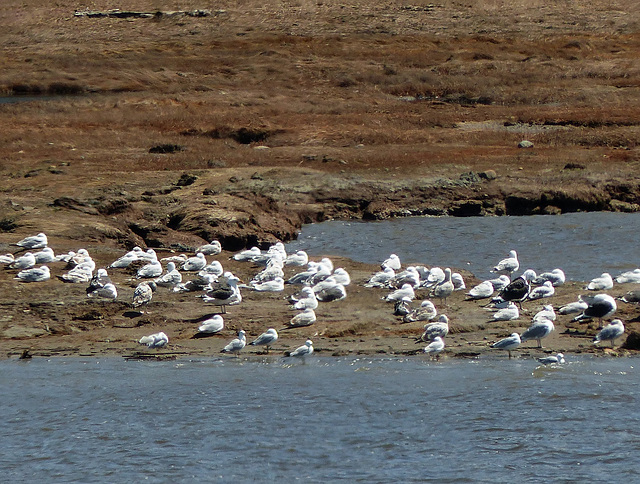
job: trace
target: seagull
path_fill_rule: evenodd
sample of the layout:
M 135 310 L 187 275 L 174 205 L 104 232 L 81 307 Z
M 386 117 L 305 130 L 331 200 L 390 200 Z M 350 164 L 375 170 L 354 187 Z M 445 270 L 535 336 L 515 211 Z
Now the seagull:
M 509 257 L 501 260 L 498 263 L 490 272 L 501 274 L 509 275 L 518 270 L 519 268 L 519 262 L 517 256 L 516 250 L 511 250 L 509 253 Z
M 326 302 L 337 301 L 345 299 L 347 295 L 345 287 L 341 284 L 337 284 L 330 287 L 322 289 L 320 292 L 316 293 L 316 298 L 321 302 Z
M 616 339 L 624 334 L 625 328 L 623 322 L 619 319 L 614 319 L 612 322 L 600 330 L 594 338 L 593 340 L 593 344 L 596 344 L 602 341 L 611 340 L 611 346 L 613 349 L 615 339 Z
M 297 310 L 312 309 L 316 309 L 318 306 L 318 300 L 315 293 L 310 287 L 306 286 L 300 292 L 300 298 L 294 303 L 292 308 Z
M 556 287 L 565 283 L 565 275 L 562 269 L 556 268 L 549 272 L 542 273 L 532 280 L 532 285 L 542 285 L 545 281 L 550 281 L 554 287 Z
M 150 262 L 143 266 L 138 270 L 136 274 L 136 278 L 140 279 L 141 278 L 156 278 L 162 275 L 163 271 L 162 264 L 157 260 Z
M 505 350 L 509 353 L 509 360 L 511 357 L 511 351 L 515 349 L 520 346 L 521 342 L 520 337 L 518 333 L 512 333 L 509 337 L 502 339 L 495 343 L 491 345 L 491 348 Z
M 622 296 L 617 298 L 618 299 L 626 303 L 630 303 L 636 304 L 640 302 L 640 290 L 631 290 L 633 291 L 629 291 Z
M 494 287 L 490 281 L 484 281 L 470 289 L 466 296 L 467 296 L 465 300 L 472 300 L 483 299 L 488 298 L 492 296 L 494 291 Z
M 401 272 L 397 272 L 392 281 L 390 281 L 390 285 L 394 287 L 400 287 L 405 284 L 409 284 L 413 287 L 418 287 L 420 284 L 420 274 L 415 266 L 408 266 L 405 270 Z
M 591 280 L 586 287 L 587 290 L 591 290 L 596 291 L 612 289 L 614 284 L 612 278 L 610 274 L 605 272 L 599 276 Z
M 409 323 L 410 322 L 432 320 L 437 316 L 437 310 L 434 304 L 429 300 L 424 300 L 419 307 L 411 311 L 403 317 L 403 322 Z
M 454 290 L 454 286 L 451 280 L 451 269 L 446 267 L 444 271 L 445 275 L 444 280 L 436 284 L 431 291 L 431 295 L 439 298 L 441 302 L 444 301 L 445 306 L 447 297 L 451 295 Z
M 395 254 L 390 254 L 389 258 L 388 258 L 381 263 L 381 268 L 383 271 L 387 268 L 391 268 L 395 271 L 399 270 L 401 267 L 401 263 L 399 257 Z
M 153 282 L 149 283 L 145 281 L 138 284 L 134 291 L 133 302 L 132 304 L 135 309 L 143 305 L 148 305 L 152 298 L 152 296 L 156 286 Z
M 254 257 L 261 255 L 261 250 L 257 247 L 254 246 L 249 249 L 240 252 L 233 255 L 232 259 L 239 261 L 252 261 Z
M 44 247 L 41 251 L 33 253 L 37 265 L 38 264 L 43 264 L 50 263 L 55 261 L 55 255 L 53 249 L 49 247 Z
M 622 284 L 623 283 L 640 283 L 640 268 L 631 271 L 627 271 L 619 275 L 615 278 L 615 282 Z
M 203 269 L 207 265 L 207 261 L 203 253 L 199 252 L 195 257 L 190 257 L 184 262 L 182 266 L 182 270 L 190 272 L 193 271 L 197 272 Z
M 313 344 L 311 340 L 307 340 L 304 345 L 299 347 L 293 351 L 288 354 L 288 356 L 295 357 L 301 357 L 303 358 L 312 354 L 314 351 L 312 344 Z
M 154 280 L 157 286 L 172 288 L 181 283 L 182 281 L 182 274 L 177 270 L 174 262 L 168 262 L 166 272 Z
M 494 291 L 500 291 L 510 284 L 511 280 L 509 276 L 505 275 L 500 275 L 499 277 L 492 279 L 487 280 L 492 284 Z
M 15 260 L 14 255 L 10 253 L 5 253 L 7 254 L 0 255 L 0 263 L 6 264 L 10 264 Z
M 47 247 L 48 243 L 47 237 L 44 233 L 40 233 L 34 236 L 29 236 L 24 238 L 13 245 L 15 245 L 27 250 L 34 249 L 41 249 Z
M 143 336 L 139 341 L 139 344 L 147 345 L 150 348 L 159 348 L 163 347 L 167 345 L 169 340 L 168 336 L 163 332 L 158 333 L 147 336 Z
M 492 317 L 488 322 L 501 321 L 509 321 L 514 320 L 519 318 L 519 310 L 517 305 L 510 301 L 507 304 L 507 306 L 494 312 Z
M 21 257 L 15 258 L 13 262 L 9 264 L 9 268 L 22 270 L 25 269 L 30 269 L 36 265 L 36 261 L 34 255 L 30 252 L 26 252 Z
M 223 348 L 220 352 L 227 353 L 234 353 L 237 357 L 241 350 L 245 347 L 246 343 L 246 334 L 244 330 L 240 330 L 238 333 L 238 337 L 234 339 Z
M 424 352 L 432 358 L 434 357 L 438 358 L 440 353 L 444 350 L 445 344 L 443 340 L 440 336 L 436 336 L 432 342 L 424 348 Z
M 393 316 L 400 316 L 404 318 L 407 315 L 412 312 L 411 307 L 411 298 L 405 297 L 400 300 L 395 302 L 394 307 Z
M 25 269 L 21 271 L 16 275 L 15 279 L 18 279 L 23 282 L 41 282 L 50 279 L 50 272 L 49 268 L 45 265 L 38 268 Z
M 451 280 L 454 286 L 454 291 L 457 291 L 466 289 L 466 286 L 463 278 L 461 274 L 457 272 L 451 274 Z
M 198 333 L 192 337 L 194 338 L 200 338 L 210 336 L 218 333 L 224 329 L 224 321 L 221 315 L 217 314 L 211 317 L 200 322 L 198 329 Z
M 405 283 L 401 288 L 394 291 L 389 294 L 385 297 L 381 298 L 388 302 L 394 302 L 402 299 L 406 297 L 412 300 L 415 298 L 415 294 L 413 288 L 411 284 Z
M 587 304 L 587 308 L 579 315 L 575 317 L 572 321 L 580 321 L 584 319 L 598 318 L 602 323 L 602 319 L 609 317 L 617 310 L 617 305 L 614 298 L 607 294 L 602 293 L 594 296 L 580 296 Z
M 557 364 L 563 364 L 566 362 L 565 361 L 563 353 L 558 353 L 554 356 L 550 356 L 538 358 L 536 360 L 544 365 Z
M 95 276 L 92 277 L 86 290 L 87 295 L 89 295 L 95 291 L 102 288 L 108 284 L 113 283 L 108 274 L 105 268 L 99 268 Z
M 528 269 L 519 277 L 515 279 L 504 288 L 502 290 L 499 295 L 499 298 L 506 301 L 515 301 L 519 304 L 527 298 L 530 288 L 529 281 L 535 277 L 535 272 L 529 269 Z
M 279 292 L 284 290 L 284 280 L 282 277 L 278 277 L 273 280 L 269 280 L 261 283 L 253 283 L 248 286 L 243 286 L 258 292 Z
M 242 300 L 239 287 L 237 285 L 239 278 L 228 271 L 220 280 L 215 283 L 212 283 L 212 288 L 210 290 L 206 291 L 204 296 L 202 296 L 205 303 L 213 304 L 222 307 L 222 312 L 226 314 L 226 305 L 238 305 Z
M 587 302 L 582 299 L 582 296 L 578 296 L 579 300 L 565 305 L 559 308 L 558 311 L 559 314 L 564 315 L 576 313 L 582 313 L 588 306 Z
M 209 243 L 201 246 L 196 249 L 195 253 L 201 253 L 204 255 L 215 255 L 219 254 L 222 250 L 221 243 L 217 240 L 213 240 Z
M 257 346 L 260 345 L 266 345 L 266 353 L 268 353 L 270 346 L 277 341 L 278 335 L 277 331 L 273 328 L 269 328 L 266 332 L 263 333 L 250 343 L 248 344 Z
M 541 340 L 549 335 L 555 328 L 553 322 L 549 320 L 540 320 L 538 321 L 534 321 L 528 329 L 523 332 L 520 336 L 521 343 L 522 342 L 535 339 L 538 343 L 538 348 L 542 348 Z
M 307 265 L 309 260 L 308 255 L 305 251 L 300 250 L 293 254 L 288 255 L 284 262 L 285 265 L 298 266 L 303 266 Z
M 58 277 L 65 282 L 72 283 L 81 283 L 90 282 L 93 276 L 93 269 L 91 264 L 87 263 L 82 263 L 74 267 L 66 273 L 59 276 Z
M 348 272 L 343 268 L 338 268 L 333 271 L 332 278 L 333 276 L 334 280 L 339 284 L 341 284 L 344 286 L 348 286 L 351 282 L 350 276 Z
M 103 286 L 96 288 L 94 291 L 86 293 L 88 297 L 99 297 L 107 299 L 115 300 L 117 297 L 117 289 L 113 283 L 108 283 Z
M 552 305 L 544 305 L 542 310 L 541 310 L 534 315 L 532 319 L 532 322 L 545 319 L 553 321 L 557 320 L 556 319 L 556 315 L 554 309 Z
M 314 309 L 310 308 L 306 308 L 295 316 L 290 320 L 286 327 L 291 328 L 309 326 L 313 324 L 316 320 L 316 315 Z
M 424 287 L 431 287 L 436 285 L 444 281 L 446 276 L 445 271 L 438 267 L 432 267 L 428 272 L 426 279 L 423 284 Z
M 535 300 L 550 297 L 554 295 L 555 291 L 554 287 L 551 281 L 546 281 L 540 286 L 538 286 L 531 289 L 527 297 L 528 300 Z
M 437 337 L 443 338 L 446 337 L 449 331 L 449 321 L 447 315 L 441 314 L 436 321 L 431 323 L 425 324 L 424 331 L 419 340 L 420 341 L 433 341 Z
M 130 251 L 113 262 L 107 268 L 126 268 L 132 263 L 140 259 L 143 253 L 144 253 L 140 247 L 136 246 Z
M 388 267 L 372 275 L 368 282 L 364 284 L 364 287 L 388 287 L 390 282 L 395 278 L 395 273 L 394 269 Z
M 198 276 L 207 277 L 213 275 L 217 277 L 224 274 L 224 270 L 221 262 L 214 260 L 198 272 Z

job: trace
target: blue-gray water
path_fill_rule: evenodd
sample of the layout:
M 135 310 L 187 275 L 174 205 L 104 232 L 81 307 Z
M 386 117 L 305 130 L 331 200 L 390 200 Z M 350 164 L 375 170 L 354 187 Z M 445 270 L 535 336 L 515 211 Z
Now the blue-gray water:
M 163 362 L 126 361 L 118 359 L 36 359 L 26 362 L 11 360 L 0 361 L 0 406 L 2 413 L 0 466 L 4 482 L 163 482 L 396 482 L 639 482 L 640 406 L 638 359 L 584 358 L 573 357 L 560 369 L 539 369 L 533 360 L 499 358 L 430 362 L 420 357 L 408 359 L 346 359 L 317 357 L 304 364 L 287 365 L 283 359 L 271 363 L 212 359 Z
M 382 262 L 392 253 L 396 253 L 403 263 L 407 262 L 467 269 L 481 278 L 490 276 L 489 270 L 512 249 L 517 250 L 522 270 L 531 268 L 539 272 L 548 271 L 558 267 L 563 269 L 568 279 L 580 281 L 590 280 L 604 272 L 609 272 L 614 276 L 624 271 L 640 267 L 640 256 L 638 252 L 638 235 L 640 231 L 640 214 L 610 213 L 575 213 L 556 216 L 459 218 L 447 217 L 412 217 L 379 222 L 352 222 L 334 221 L 304 226 L 298 240 L 287 244 L 287 251 L 305 250 L 311 255 L 342 255 L 361 262 Z

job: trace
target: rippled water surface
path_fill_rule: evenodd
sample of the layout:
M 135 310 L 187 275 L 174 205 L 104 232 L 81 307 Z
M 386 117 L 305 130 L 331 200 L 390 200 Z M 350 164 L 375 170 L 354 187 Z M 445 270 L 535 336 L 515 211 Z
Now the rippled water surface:
M 443 217 L 412 217 L 379 222 L 351 222 L 333 221 L 305 226 L 298 239 L 287 246 L 288 251 L 305 250 L 314 255 L 342 255 L 363 262 L 381 262 L 394 252 L 405 262 L 465 268 L 479 277 L 488 277 L 490 268 L 513 249 L 518 252 L 522 269 L 531 268 L 541 273 L 559 267 L 564 270 L 569 280 L 589 280 L 606 271 L 615 276 L 624 271 L 640 267 L 640 257 L 638 251 L 638 234 L 640 230 L 640 214 L 608 213 L 575 213 L 556 216 L 501 217 L 477 217 L 465 218 Z
M 640 400 L 636 359 L 572 358 L 561 368 L 538 368 L 534 360 L 500 358 L 431 362 L 421 359 L 346 359 L 313 357 L 305 364 L 288 365 L 284 358 L 270 363 L 212 359 L 165 362 L 147 362 L 101 359 L 7 360 L 0 362 L 1 401 L 2 414 L 0 463 L 4 482 L 339 482 L 636 482 L 640 479 Z

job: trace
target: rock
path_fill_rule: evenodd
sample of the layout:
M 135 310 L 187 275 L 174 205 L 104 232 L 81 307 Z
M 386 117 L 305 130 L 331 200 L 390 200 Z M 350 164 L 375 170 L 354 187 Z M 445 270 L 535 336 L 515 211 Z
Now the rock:
M 628 336 L 626 340 L 621 347 L 625 349 L 632 350 L 640 350 L 640 333 L 636 331 L 632 331 Z
M 530 141 L 526 140 L 522 140 L 518 145 L 518 148 L 525 148 L 523 149 L 529 148 L 533 148 L 534 144 Z
M 485 170 L 487 171 L 479 172 L 478 175 L 481 179 L 488 180 L 493 180 L 497 178 L 497 173 L 493 170 Z
M 640 205 L 633 203 L 626 202 L 618 200 L 613 199 L 610 201 L 611 211 L 632 213 L 640 211 Z

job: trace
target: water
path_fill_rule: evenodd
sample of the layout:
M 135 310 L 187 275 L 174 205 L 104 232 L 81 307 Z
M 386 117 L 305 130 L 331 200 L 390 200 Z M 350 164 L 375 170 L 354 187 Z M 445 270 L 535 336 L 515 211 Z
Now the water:
M 490 276 L 489 270 L 512 249 L 517 250 L 522 269 L 531 268 L 539 273 L 561 267 L 569 280 L 587 281 L 607 271 L 614 275 L 640 267 L 640 258 L 637 251 L 637 239 L 640 232 L 640 214 L 594 212 L 548 216 L 460 218 L 446 217 L 411 217 L 379 222 L 353 222 L 333 221 L 305 226 L 297 240 L 287 245 L 287 251 L 305 250 L 311 255 L 342 255 L 361 262 L 383 262 L 392 252 L 397 254 L 403 262 L 466 269 L 483 279 Z
M 640 480 L 640 468 L 635 457 L 640 449 L 640 397 L 636 359 L 572 358 L 560 369 L 538 368 L 533 360 L 510 360 L 503 358 L 430 362 L 424 359 L 345 359 L 316 357 L 303 364 L 287 365 L 284 359 L 269 363 L 210 359 L 166 362 L 129 362 L 118 359 L 64 359 L 0 362 L 0 404 L 3 411 L 0 462 L 4 482 L 293 482 L 513 482 L 517 475 L 517 482 L 619 482 Z

